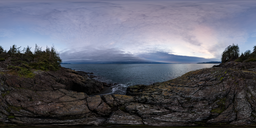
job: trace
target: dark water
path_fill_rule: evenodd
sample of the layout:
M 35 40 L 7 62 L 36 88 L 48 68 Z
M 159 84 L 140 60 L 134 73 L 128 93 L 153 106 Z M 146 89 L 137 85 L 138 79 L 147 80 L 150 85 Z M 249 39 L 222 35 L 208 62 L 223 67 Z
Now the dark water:
M 70 68 L 79 71 L 92 72 L 95 74 L 94 75 L 98 76 L 101 81 L 103 81 L 111 83 L 118 83 L 118 85 L 114 86 L 112 89 L 112 93 L 115 93 L 124 94 L 128 86 L 141 84 L 145 85 L 149 85 L 156 82 L 161 82 L 169 80 L 175 78 L 184 74 L 190 71 L 196 70 L 198 69 L 209 68 L 213 66 L 215 64 L 62 64 L 63 67 Z

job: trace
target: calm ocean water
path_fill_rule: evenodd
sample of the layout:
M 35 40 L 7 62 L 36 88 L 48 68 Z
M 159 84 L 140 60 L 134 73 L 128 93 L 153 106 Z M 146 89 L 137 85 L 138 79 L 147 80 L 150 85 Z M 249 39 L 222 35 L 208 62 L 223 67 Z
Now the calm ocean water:
M 78 71 L 93 72 L 99 79 L 99 80 L 110 83 L 119 83 L 113 87 L 111 93 L 113 93 L 124 94 L 128 86 L 141 84 L 145 85 L 149 85 L 157 82 L 161 82 L 173 79 L 186 73 L 194 70 L 213 67 L 212 66 L 216 64 L 62 64 L 63 67 L 70 68 L 75 70 Z

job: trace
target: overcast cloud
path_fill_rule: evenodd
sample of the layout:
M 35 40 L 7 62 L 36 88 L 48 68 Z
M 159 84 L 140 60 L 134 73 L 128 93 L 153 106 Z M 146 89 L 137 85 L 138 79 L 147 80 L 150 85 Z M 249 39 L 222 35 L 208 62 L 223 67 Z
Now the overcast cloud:
M 6 48 L 13 44 L 24 46 L 28 45 L 32 46 L 36 43 L 42 46 L 54 46 L 58 50 L 63 61 L 81 60 L 88 61 L 160 61 L 180 63 L 190 63 L 189 58 L 192 57 L 195 61 L 214 60 L 220 60 L 220 56 L 225 47 L 233 43 L 239 45 L 242 51 L 250 49 L 255 45 L 256 25 L 256 0 L 224 0 L 226 1 L 218 0 L 126 0 L 21 0 L 9 0 L 7 1 L 0 1 L 0 44 Z M 161 59 L 162 55 L 166 59 Z

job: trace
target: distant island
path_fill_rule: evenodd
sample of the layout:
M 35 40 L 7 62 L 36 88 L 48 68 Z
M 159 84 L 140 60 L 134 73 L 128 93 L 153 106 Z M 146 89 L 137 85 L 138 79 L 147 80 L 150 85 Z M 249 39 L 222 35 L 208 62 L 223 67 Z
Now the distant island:
M 211 61 L 207 62 L 199 62 L 196 64 L 220 64 L 222 62 L 218 61 Z
M 84 61 L 79 62 L 73 61 L 74 62 L 69 61 L 71 62 L 65 62 L 60 64 L 170 64 L 172 63 L 161 62 L 147 61 L 139 61 L 141 62 L 135 61 L 115 61 L 101 62 L 92 62 L 94 61 L 86 62 L 82 62 Z

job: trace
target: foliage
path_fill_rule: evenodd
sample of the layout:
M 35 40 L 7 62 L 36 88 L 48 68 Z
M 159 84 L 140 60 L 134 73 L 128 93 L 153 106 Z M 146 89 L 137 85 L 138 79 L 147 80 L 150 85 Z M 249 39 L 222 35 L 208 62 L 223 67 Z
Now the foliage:
M 0 54 L 4 52 L 4 50 L 2 46 L 0 46 Z
M 234 61 L 238 62 L 242 62 L 246 59 L 243 53 L 242 53 L 240 57 Z
M 252 51 L 248 50 L 244 52 L 244 56 L 247 57 L 249 57 L 251 53 L 251 52 Z
M 43 51 L 41 47 L 35 46 L 35 49 L 34 54 L 31 50 L 31 47 L 28 46 L 21 51 L 20 48 L 15 45 L 14 45 L 7 51 L 9 52 L 4 51 L 2 47 L 0 45 L 0 63 L 4 61 L 8 66 L 7 68 L 18 73 L 21 76 L 29 77 L 33 77 L 32 69 L 33 70 L 39 70 L 50 71 L 54 71 L 58 70 L 61 66 L 60 67 L 61 60 L 54 47 L 48 48 L 47 46 L 46 50 Z
M 244 61 L 246 62 L 256 62 L 256 58 L 250 58 L 246 60 Z
M 238 62 L 242 62 L 248 59 L 251 55 L 252 54 L 250 50 L 248 50 L 243 53 L 241 55 L 238 59 L 235 60 Z
M 237 59 L 239 56 L 239 49 L 238 45 L 236 45 L 232 44 L 234 45 L 229 45 L 224 51 L 222 55 L 222 63 L 223 63 Z
M 233 44 L 232 46 L 230 45 L 226 48 L 222 55 L 222 63 L 223 63 L 234 60 L 234 58 L 236 62 L 256 62 L 256 46 L 254 46 L 253 51 L 252 53 L 250 50 L 248 50 L 246 51 L 239 56 L 237 56 L 237 53 L 239 53 L 239 48 L 238 46 Z

